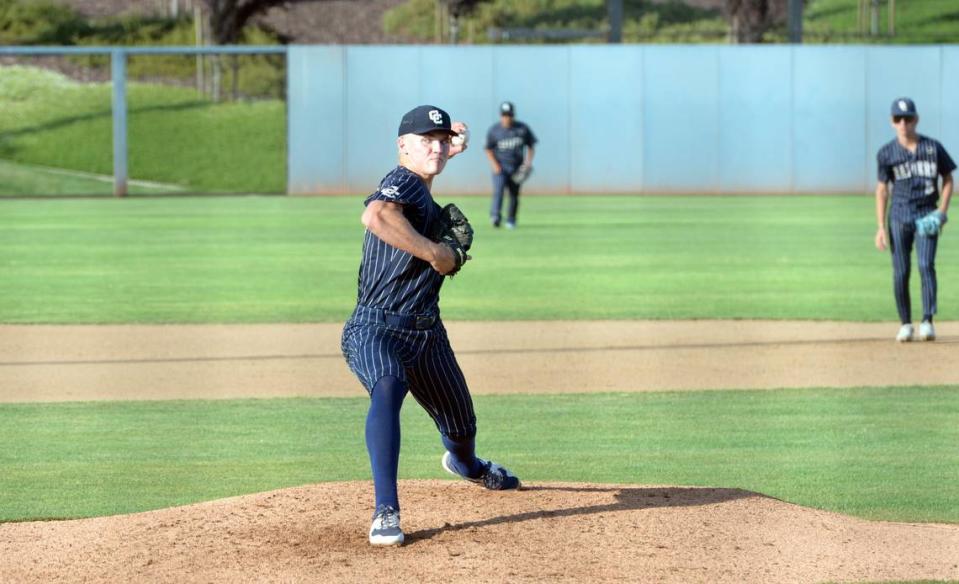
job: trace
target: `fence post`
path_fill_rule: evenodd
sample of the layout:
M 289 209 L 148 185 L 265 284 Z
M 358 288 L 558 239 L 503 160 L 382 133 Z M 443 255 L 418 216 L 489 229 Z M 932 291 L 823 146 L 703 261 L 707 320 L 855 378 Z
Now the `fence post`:
M 607 42 L 612 43 L 622 43 L 623 13 L 623 0 L 607 0 L 607 12 L 609 24 L 609 30 L 607 36 Z
M 788 0 L 788 21 L 789 43 L 801 44 L 803 31 L 803 0 Z
M 127 148 L 127 112 L 126 89 L 126 64 L 127 54 L 122 50 L 114 50 L 111 54 L 111 70 L 113 90 L 113 129 L 114 195 L 118 197 L 123 197 L 127 195 L 128 187 Z

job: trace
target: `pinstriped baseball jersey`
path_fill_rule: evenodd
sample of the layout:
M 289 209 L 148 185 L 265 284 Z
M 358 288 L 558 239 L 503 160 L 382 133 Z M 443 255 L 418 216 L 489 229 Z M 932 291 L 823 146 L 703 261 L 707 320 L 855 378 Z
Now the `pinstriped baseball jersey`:
M 368 230 L 364 237 L 363 252 L 358 281 L 358 304 L 406 314 L 432 314 L 438 311 L 439 292 L 445 278 L 433 269 L 429 263 L 384 242 Z M 425 183 L 413 172 L 402 166 L 398 166 L 383 178 L 378 189 L 365 200 L 365 205 L 377 200 L 402 204 L 404 216 L 418 233 L 425 234 L 430 226 L 440 217 L 441 209 L 433 199 Z
M 344 328 L 341 343 L 342 352 L 350 368 L 370 394 L 378 381 L 387 376 L 395 377 L 406 385 L 413 396 L 429 414 L 443 435 L 464 437 L 475 435 L 476 419 L 468 387 L 451 347 L 446 330 L 439 318 L 439 292 L 444 279 L 429 263 L 388 244 L 367 229 L 364 238 L 363 253 L 358 282 L 357 306 Z M 386 175 L 375 192 L 366 199 L 364 204 L 379 200 L 402 204 L 404 216 L 418 233 L 427 234 L 432 223 L 439 219 L 441 212 L 423 181 L 407 168 L 399 166 Z
M 949 174 L 957 167 L 944 148 L 937 140 L 919 134 L 916 150 L 913 154 L 895 139 L 884 145 L 877 154 L 878 172 L 878 181 L 885 183 L 892 182 L 892 213 L 906 220 L 914 219 L 928 212 L 937 205 L 939 192 L 938 185 L 940 176 Z
M 526 148 L 534 146 L 537 142 L 537 138 L 525 123 L 518 121 L 514 121 L 511 127 L 507 128 L 497 122 L 488 129 L 485 148 L 493 152 L 494 157 L 507 174 L 513 173 L 523 162 Z

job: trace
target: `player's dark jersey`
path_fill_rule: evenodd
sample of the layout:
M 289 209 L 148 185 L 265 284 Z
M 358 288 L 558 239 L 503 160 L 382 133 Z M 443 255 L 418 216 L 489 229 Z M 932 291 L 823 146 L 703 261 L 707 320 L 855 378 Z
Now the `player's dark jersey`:
M 434 270 L 429 263 L 386 243 L 368 230 L 364 238 L 363 251 L 358 280 L 358 304 L 405 314 L 432 314 L 438 311 L 439 291 L 445 278 Z M 398 166 L 383 178 L 378 189 L 365 200 L 364 206 L 378 200 L 402 204 L 404 216 L 418 233 L 425 234 L 432 223 L 438 220 L 441 210 L 432 198 L 425 184 L 416 174 L 404 167 Z
M 517 169 L 524 162 L 525 148 L 533 146 L 537 140 L 531 129 L 525 124 L 515 120 L 510 128 L 506 128 L 498 123 L 493 125 L 487 133 L 486 148 L 492 151 L 498 163 L 503 167 L 504 171 L 508 174 Z
M 919 134 L 916 152 L 911 152 L 905 148 L 895 139 L 884 145 L 877 154 L 878 172 L 878 180 L 885 183 L 892 182 L 892 210 L 899 215 L 913 216 L 927 211 L 936 206 L 939 193 L 939 175 L 947 175 L 955 169 L 956 165 L 944 148 L 937 140 Z

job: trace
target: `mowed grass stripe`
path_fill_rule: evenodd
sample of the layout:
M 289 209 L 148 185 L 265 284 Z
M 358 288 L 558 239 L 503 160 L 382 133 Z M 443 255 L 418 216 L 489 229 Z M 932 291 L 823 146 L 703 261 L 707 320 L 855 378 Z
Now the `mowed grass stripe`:
M 748 489 L 795 503 L 873 519 L 950 522 L 959 520 L 959 388 L 891 388 L 476 397 L 479 453 L 508 465 L 529 482 L 546 481 L 693 485 Z M 367 480 L 370 474 L 363 436 L 367 398 L 351 399 L 290 399 L 223 401 L 117 402 L 0 405 L 0 497 L 0 521 L 76 517 L 132 512 L 322 481 Z M 438 462 L 442 448 L 432 421 L 411 400 L 404 409 L 401 478 L 444 478 Z
M 646 319 L 735 318 L 895 321 L 890 254 L 874 250 L 873 201 L 865 196 L 807 197 L 640 197 L 525 197 L 517 231 L 494 230 L 487 223 L 487 197 L 456 197 L 477 228 L 472 262 L 443 288 L 441 306 L 447 319 Z M 344 320 L 354 304 L 363 232 L 361 195 L 323 198 L 272 197 L 172 198 L 115 200 L 0 200 L 0 323 L 195 323 L 334 322 Z M 939 246 L 940 320 L 959 319 L 950 291 L 959 289 L 959 270 L 950 269 L 958 248 L 948 226 Z M 919 277 L 913 276 L 914 303 L 919 314 Z M 449 202 L 438 187 L 438 200 Z
M 16 163 L 0 160 L 0 195 L 33 197 L 42 196 L 76 196 L 113 195 L 113 180 L 110 176 Z M 158 194 L 180 192 L 185 189 L 175 185 L 145 182 L 133 180 L 128 183 L 128 191 L 129 195 L 146 194 Z

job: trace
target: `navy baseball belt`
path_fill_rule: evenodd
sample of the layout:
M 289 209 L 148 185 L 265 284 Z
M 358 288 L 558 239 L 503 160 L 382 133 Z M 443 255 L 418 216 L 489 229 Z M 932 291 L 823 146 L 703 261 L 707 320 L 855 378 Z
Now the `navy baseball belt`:
M 357 304 L 353 318 L 362 323 L 371 323 L 384 324 L 391 327 L 415 330 L 427 330 L 433 328 L 439 318 L 438 313 L 426 314 L 405 314 Z

